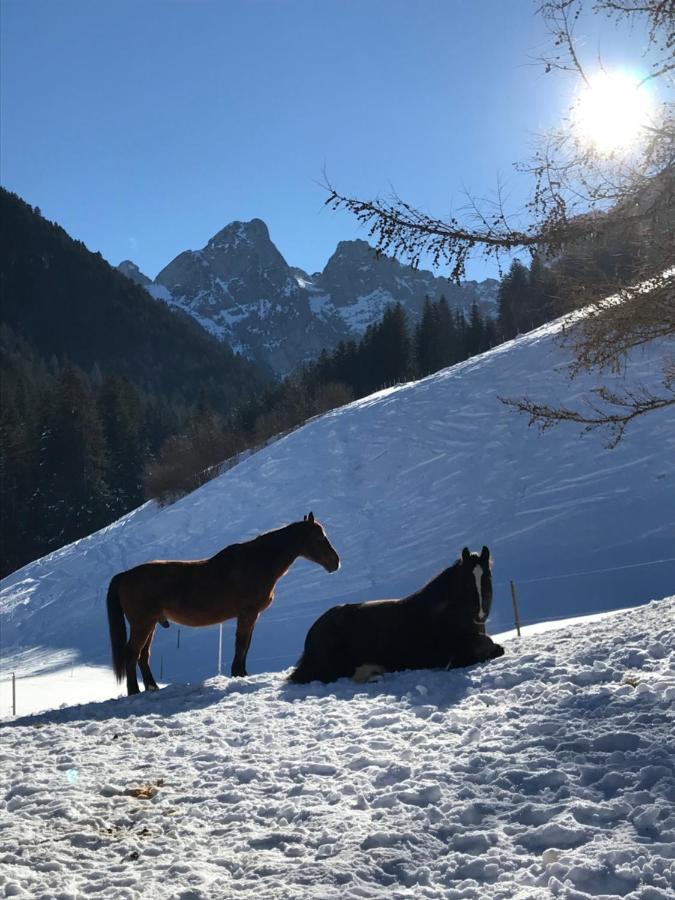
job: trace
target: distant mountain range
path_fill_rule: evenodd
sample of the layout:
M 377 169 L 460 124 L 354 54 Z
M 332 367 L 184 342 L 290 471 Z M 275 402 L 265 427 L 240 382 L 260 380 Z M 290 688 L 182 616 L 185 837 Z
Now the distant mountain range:
M 278 375 L 286 374 L 303 361 L 316 357 L 324 349 L 331 349 L 341 340 L 357 337 L 380 318 L 386 306 L 400 301 L 414 322 L 419 318 L 426 296 L 435 299 L 445 296 L 450 305 L 467 311 L 475 300 L 483 313 L 495 313 L 497 282 L 493 279 L 456 285 L 427 271 L 402 266 L 397 260 L 378 256 L 365 240 L 341 241 L 322 272 L 311 274 L 288 264 L 272 241 L 266 224 L 257 218 L 247 222 L 232 222 L 211 238 L 203 249 L 181 253 L 152 280 L 127 259 L 117 267 L 123 274 L 145 288 L 152 296 L 191 315 L 202 327 L 245 356 L 272 369 Z

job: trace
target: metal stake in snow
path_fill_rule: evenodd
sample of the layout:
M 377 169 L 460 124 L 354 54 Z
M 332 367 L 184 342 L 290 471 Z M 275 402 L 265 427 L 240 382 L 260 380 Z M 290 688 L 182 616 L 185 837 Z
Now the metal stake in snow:
M 218 658 L 218 669 L 217 673 L 219 677 L 222 673 L 222 652 L 223 630 L 223 623 L 220 623 L 219 628 L 219 635 Z
M 518 638 L 521 636 L 520 625 L 519 613 L 517 604 L 516 591 L 515 586 L 513 581 L 510 581 L 510 586 L 511 590 L 514 620 Z
M 12 706 L 13 716 L 16 716 L 16 679 L 14 671 L 12 674 Z

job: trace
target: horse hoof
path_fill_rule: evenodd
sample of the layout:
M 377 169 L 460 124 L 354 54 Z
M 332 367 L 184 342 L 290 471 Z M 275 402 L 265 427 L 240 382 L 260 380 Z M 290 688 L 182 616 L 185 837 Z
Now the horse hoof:
M 164 628 L 168 628 L 170 627 L 170 623 L 166 618 L 163 618 L 159 619 L 159 624 Z
M 160 689 L 158 685 L 154 684 L 146 686 L 146 691 L 159 691 Z
M 376 677 L 381 675 L 385 672 L 385 668 L 383 666 L 375 664 L 362 664 L 356 668 L 352 676 L 352 680 L 356 683 L 363 684 L 375 679 Z

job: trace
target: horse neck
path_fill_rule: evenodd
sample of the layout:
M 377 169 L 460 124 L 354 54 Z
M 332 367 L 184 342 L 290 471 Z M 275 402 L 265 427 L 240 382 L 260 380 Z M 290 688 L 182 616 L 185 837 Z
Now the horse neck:
M 454 584 L 455 574 L 454 567 L 450 567 L 437 575 L 432 580 L 412 594 L 407 599 L 432 603 L 446 598 L 452 589 Z
M 262 535 L 254 541 L 256 548 L 265 559 L 271 577 L 274 583 L 283 576 L 300 554 L 301 548 L 300 536 L 296 525 L 292 524 Z
M 404 601 L 412 603 L 419 609 L 435 609 L 442 608 L 446 620 L 462 630 L 472 630 L 474 625 L 470 607 L 465 602 L 465 598 L 458 592 L 458 563 L 441 572 L 415 593 L 408 596 Z

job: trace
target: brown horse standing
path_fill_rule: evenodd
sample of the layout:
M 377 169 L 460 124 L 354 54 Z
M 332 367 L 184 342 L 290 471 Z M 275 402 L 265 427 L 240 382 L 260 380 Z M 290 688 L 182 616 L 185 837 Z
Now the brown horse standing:
M 339 568 L 339 557 L 327 538 L 323 529 L 311 512 L 303 520 L 263 534 L 249 541 L 228 546 L 210 558 L 185 561 L 155 561 L 143 564 L 114 576 L 108 590 L 107 607 L 115 675 L 120 682 L 126 673 L 128 694 L 139 693 L 136 669 L 138 663 L 146 690 L 158 690 L 149 666 L 150 646 L 158 622 L 168 627 L 168 620 L 187 626 L 203 626 L 216 624 L 232 618 L 237 618 L 235 653 L 231 671 L 232 676 L 246 676 L 246 657 L 257 618 L 272 602 L 276 583 L 299 556 L 314 562 L 333 572 Z M 125 615 L 130 625 L 130 634 L 127 642 Z

